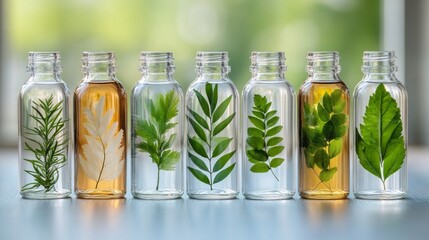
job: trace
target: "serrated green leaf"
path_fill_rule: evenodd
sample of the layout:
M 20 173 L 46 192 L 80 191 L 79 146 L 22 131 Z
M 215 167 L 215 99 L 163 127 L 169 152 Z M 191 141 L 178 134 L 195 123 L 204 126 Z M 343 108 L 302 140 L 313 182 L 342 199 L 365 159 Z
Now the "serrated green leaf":
M 331 159 L 335 157 L 341 153 L 343 143 L 342 139 L 338 139 L 340 140 L 333 140 L 331 141 L 328 149 L 329 155 L 329 156 Z
M 234 155 L 236 151 L 232 151 L 232 152 L 226 154 L 219 158 L 216 162 L 213 168 L 213 172 L 217 172 L 223 168 L 226 164 L 232 157 Z
M 146 120 L 138 120 L 136 124 L 136 135 L 140 137 L 146 141 L 155 141 L 158 137 L 158 133 L 156 129 L 156 126 L 150 122 Z
M 162 153 L 160 161 L 160 169 L 163 170 L 167 171 L 171 171 L 175 170 L 175 166 L 178 161 L 179 163 L 180 157 L 180 156 L 179 152 L 170 150 L 167 150 Z
M 196 94 L 199 104 L 202 109 L 204 113 L 207 117 L 211 117 L 210 114 L 209 107 L 208 103 L 202 94 L 196 90 L 194 90 L 195 95 Z
M 265 173 L 269 171 L 270 170 L 270 166 L 269 165 L 265 163 L 260 162 L 255 164 L 250 168 L 250 172 L 251 171 L 255 173 Z
M 330 121 L 326 122 L 324 126 L 323 125 L 322 133 L 326 141 L 331 141 L 331 140 L 336 138 L 336 128 L 332 120 L 328 120 Z
M 264 98 L 262 95 L 256 94 L 254 96 L 254 104 L 256 108 L 264 112 L 265 112 L 264 110 L 267 104 L 267 99 L 264 95 Z
M 379 178 L 384 183 L 386 179 L 400 169 L 404 161 L 406 151 L 404 138 L 402 134 L 402 123 L 400 110 L 396 101 L 386 89 L 384 84 L 379 84 L 375 92 L 370 98 L 363 119 L 363 124 L 360 125 L 360 133 L 356 128 L 356 151 L 361 164 L 366 170 Z
M 278 126 L 274 127 L 268 130 L 266 134 L 266 137 L 274 136 L 276 134 L 280 132 L 283 128 L 282 126 Z
M 275 158 L 271 160 L 270 165 L 271 168 L 276 168 L 280 166 L 284 161 L 284 159 L 282 158 Z
M 256 128 L 250 127 L 247 129 L 247 133 L 249 136 L 262 137 L 264 136 L 264 132 Z
M 207 166 L 204 161 L 189 152 L 188 151 L 188 155 L 192 162 L 200 169 L 204 171 L 209 172 L 209 170 Z
M 318 115 L 320 119 L 324 122 L 325 122 L 329 121 L 330 117 L 328 111 L 319 103 L 317 106 Z
M 213 151 L 212 157 L 214 158 L 218 156 L 222 153 L 223 153 L 224 150 L 227 149 L 230 143 L 233 139 L 231 138 L 227 138 L 229 139 L 226 139 L 217 144 Z
M 315 110 L 306 102 L 304 102 L 304 120 L 306 125 L 311 126 L 316 126 L 318 122 L 318 117 L 316 112 L 315 114 Z
M 269 119 L 274 116 L 277 112 L 277 110 L 273 110 L 266 113 L 266 119 Z
M 269 128 L 273 126 L 278 122 L 280 118 L 278 116 L 274 116 L 276 117 L 273 117 L 267 121 L 267 128 Z
M 228 126 L 231 122 L 235 116 L 235 113 L 233 113 L 233 114 L 229 116 L 229 117 L 222 121 L 214 128 L 213 132 L 213 136 L 216 136 L 218 134 Z
M 329 113 L 331 113 L 333 111 L 332 107 L 332 103 L 331 96 L 329 94 L 325 92 L 325 93 L 323 97 L 323 106 L 325 110 Z
M 334 175 L 337 171 L 337 169 L 338 168 L 334 167 L 330 169 L 325 169 L 320 172 L 319 179 L 323 182 L 327 182 L 331 180 Z
M 206 152 L 205 148 L 197 141 L 190 137 L 188 137 L 188 141 L 190 145 L 191 145 L 193 150 L 198 154 L 203 157 L 208 158 L 208 154 Z
M 314 161 L 314 162 L 319 168 L 323 169 L 327 169 L 329 166 L 330 160 L 329 156 L 324 149 L 318 149 L 315 153 L 313 157 Z
M 338 90 L 333 91 L 331 95 L 331 97 L 333 108 L 333 112 L 336 113 L 341 113 L 344 109 L 346 105 L 346 102 L 342 100 L 342 96 L 343 94 L 341 90 L 337 89 Z
M 199 123 L 201 126 L 207 130 L 209 130 L 209 128 L 208 124 L 204 118 L 202 117 L 197 113 L 189 108 L 188 109 L 188 110 L 191 114 L 195 121 Z
M 258 137 L 253 136 L 249 137 L 248 137 L 246 141 L 249 146 L 255 149 L 261 150 L 266 146 L 264 146 L 265 144 L 264 139 L 262 137 Z
M 190 167 L 188 167 L 188 169 L 192 174 L 195 177 L 200 181 L 206 184 L 210 185 L 210 181 L 208 177 L 202 172 L 194 168 Z
M 277 147 L 273 147 L 268 150 L 268 156 L 272 157 L 276 156 L 282 152 L 285 148 L 284 146 L 275 146 Z
M 228 106 L 229 105 L 232 98 L 232 96 L 230 96 L 220 104 L 216 109 L 213 114 L 213 123 L 217 122 L 222 116 L 225 112 Z
M 213 184 L 217 183 L 221 181 L 227 177 L 231 173 L 234 168 L 236 164 L 237 163 L 233 163 L 233 164 L 221 171 L 216 175 L 213 181 Z
M 263 121 L 253 116 L 250 116 L 248 117 L 252 124 L 257 128 L 261 130 L 265 130 L 265 125 Z
M 281 142 L 283 139 L 284 138 L 278 137 L 274 137 L 270 139 L 269 139 L 267 143 L 267 146 L 274 146 Z
M 332 120 L 335 126 L 339 126 L 345 124 L 346 122 L 346 115 L 342 113 L 336 113 L 331 116 L 331 120 Z
M 268 157 L 268 155 L 265 151 L 253 149 L 250 149 L 246 151 L 246 154 L 249 159 L 253 159 L 258 161 L 263 162 L 267 161 Z
M 192 119 L 193 118 L 188 117 L 188 121 L 192 124 L 191 125 L 195 132 L 198 136 L 201 139 L 205 142 L 207 143 L 207 137 L 205 132 L 201 126 Z

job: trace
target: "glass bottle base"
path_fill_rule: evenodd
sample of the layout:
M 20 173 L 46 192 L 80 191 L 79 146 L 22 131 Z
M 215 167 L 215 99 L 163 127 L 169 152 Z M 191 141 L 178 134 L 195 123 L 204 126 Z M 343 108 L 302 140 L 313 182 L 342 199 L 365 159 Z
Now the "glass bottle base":
M 406 192 L 398 190 L 367 190 L 365 191 L 361 191 L 354 193 L 355 197 L 359 199 L 382 200 L 392 200 L 405 198 L 407 194 Z
M 310 199 L 325 200 L 344 199 L 348 197 L 349 193 L 348 191 L 337 190 L 329 191 L 330 190 L 323 191 L 319 190 L 315 191 L 313 190 L 309 190 L 311 191 L 302 191 L 299 193 L 301 197 L 301 198 Z
M 260 190 L 262 191 L 258 191 L 244 192 L 243 194 L 247 199 L 260 200 L 275 200 L 290 199 L 294 196 L 295 192 L 294 191 L 278 190 Z
M 216 189 L 212 190 L 204 190 L 188 191 L 188 193 L 187 193 L 189 197 L 194 199 L 211 200 L 233 199 L 236 198 L 239 192 L 238 191 L 230 190 L 231 189 L 225 190 L 219 190 Z
M 113 199 L 122 198 L 124 197 L 126 192 L 125 191 L 113 190 L 84 190 L 86 191 L 80 190 L 76 190 L 76 192 L 75 193 L 77 198 L 90 199 Z
M 44 199 L 48 200 L 49 199 L 60 199 L 70 197 L 68 196 L 72 193 L 71 192 L 70 190 L 63 190 L 53 191 L 45 193 L 44 190 L 33 190 L 29 191 L 21 192 L 22 197 L 26 199 Z
M 165 189 L 161 190 L 155 190 L 137 191 L 133 191 L 132 193 L 135 198 L 142 199 L 152 200 L 175 199 L 179 198 L 183 195 L 183 191 L 180 191 L 172 189 Z

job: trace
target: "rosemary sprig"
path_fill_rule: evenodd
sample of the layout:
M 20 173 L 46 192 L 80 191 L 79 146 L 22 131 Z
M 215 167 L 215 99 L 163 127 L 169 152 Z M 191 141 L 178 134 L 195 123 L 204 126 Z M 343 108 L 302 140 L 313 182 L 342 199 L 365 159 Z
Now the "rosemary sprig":
M 61 116 L 63 109 L 63 100 L 54 105 L 53 101 L 53 97 L 52 94 L 49 98 L 36 101 L 32 101 L 32 105 L 31 107 L 35 113 L 29 114 L 30 118 L 38 122 L 34 128 L 25 127 L 26 131 L 24 137 L 27 141 L 24 143 L 26 151 L 30 151 L 34 155 L 34 159 L 23 159 L 32 165 L 32 169 L 24 171 L 34 178 L 34 181 L 23 186 L 21 190 L 23 192 L 43 187 L 45 193 L 55 190 L 55 184 L 57 183 L 59 176 L 59 169 L 65 166 L 68 161 L 64 152 L 68 146 L 67 145 L 69 139 L 66 137 L 68 133 L 65 127 L 68 120 L 63 120 Z

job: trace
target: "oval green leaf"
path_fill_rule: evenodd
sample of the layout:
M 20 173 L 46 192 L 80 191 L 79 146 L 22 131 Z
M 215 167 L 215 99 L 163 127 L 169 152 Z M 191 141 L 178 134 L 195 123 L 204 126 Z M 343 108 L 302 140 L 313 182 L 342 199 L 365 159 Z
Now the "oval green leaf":
M 205 158 L 208 158 L 208 156 L 206 152 L 204 147 L 197 141 L 193 139 L 190 137 L 188 137 L 188 141 L 189 143 L 192 147 L 192 148 L 196 153 Z
M 208 177 L 202 172 L 194 168 L 190 167 L 188 167 L 188 169 L 192 174 L 194 176 L 200 181 L 206 184 L 210 185 L 210 181 Z
M 214 112 L 213 115 L 213 123 L 214 123 L 220 119 L 221 117 L 225 112 L 232 98 L 232 96 L 230 96 L 220 104 Z
M 217 144 L 213 151 L 212 158 L 214 158 L 220 155 L 228 146 L 233 139 L 234 138 L 229 138 L 227 139 L 226 139 L 222 141 Z
M 219 172 L 215 177 L 213 181 L 213 184 L 220 182 L 224 179 L 231 173 L 234 168 L 236 164 L 237 163 L 234 163 L 225 169 Z
M 204 162 L 204 161 L 189 152 L 188 151 L 188 155 L 189 157 L 196 166 L 200 169 L 204 171 L 209 172 L 209 170 L 207 166 Z
M 268 150 L 268 156 L 272 157 L 276 156 L 282 152 L 285 148 L 284 146 L 275 146 L 277 147 L 273 147 Z
M 270 167 L 265 163 L 257 163 L 253 165 L 250 169 L 250 171 L 254 172 L 255 173 L 265 173 L 269 171 L 270 169 Z
M 250 116 L 248 117 L 252 124 L 256 127 L 261 130 L 265 130 L 265 125 L 263 121 L 253 116 Z
M 270 165 L 271 168 L 276 168 L 280 166 L 284 161 L 284 159 L 282 158 L 275 158 L 271 160 Z
M 206 100 L 201 93 L 196 90 L 194 90 L 194 92 L 196 95 L 199 102 L 199 104 L 203 111 L 207 117 L 211 117 L 210 116 L 209 106 Z
M 234 155 L 236 151 L 232 151 L 232 152 L 226 154 L 219 158 L 216 162 L 213 168 L 213 172 L 217 172 L 223 168 L 226 164 L 232 157 Z
M 283 139 L 282 137 L 274 137 L 270 139 L 269 139 L 267 143 L 267 146 L 274 146 L 281 142 Z
M 249 136 L 262 137 L 264 136 L 264 132 L 256 128 L 251 127 L 247 129 L 247 133 Z
M 235 115 L 235 113 L 233 113 L 233 114 L 229 116 L 229 117 L 222 121 L 214 128 L 213 132 L 213 136 L 216 136 L 218 134 L 228 126 L 233 119 Z
M 268 130 L 266 134 L 266 137 L 274 136 L 276 134 L 280 132 L 283 128 L 282 126 L 278 126 L 274 127 Z
M 265 144 L 264 139 L 260 137 L 256 137 L 253 136 L 249 137 L 248 137 L 246 141 L 249 146 L 255 149 L 261 150 L 266 146 L 264 146 Z

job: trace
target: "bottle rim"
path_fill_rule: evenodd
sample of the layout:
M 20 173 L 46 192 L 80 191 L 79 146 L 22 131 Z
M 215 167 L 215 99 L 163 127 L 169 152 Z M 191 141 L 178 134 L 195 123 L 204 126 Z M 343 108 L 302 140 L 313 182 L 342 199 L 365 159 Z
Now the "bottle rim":
M 51 71 L 56 72 L 58 73 L 62 71 L 61 58 L 60 52 L 58 51 L 31 51 L 29 52 L 28 53 L 28 57 L 27 72 L 29 72 L 40 71 L 36 68 L 42 67 L 40 70 L 50 72 Z M 39 65 L 38 67 L 36 66 Z
M 164 51 L 166 52 L 160 51 L 141 51 L 139 59 L 142 62 L 149 62 L 153 63 L 162 62 L 171 62 L 174 60 L 173 53 L 169 51 Z
M 85 62 L 106 62 L 104 61 L 114 62 L 116 59 L 115 53 L 112 51 L 106 51 L 96 52 L 88 51 L 84 51 L 82 55 L 82 60 Z
M 223 51 L 198 51 L 196 55 L 197 64 L 198 63 L 202 63 L 200 64 L 207 63 L 217 63 L 222 62 L 227 64 L 229 60 L 228 53 L 229 52 Z

